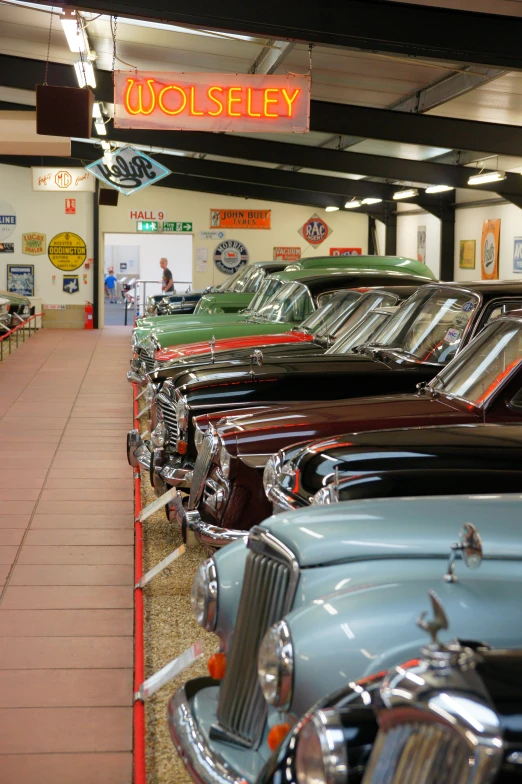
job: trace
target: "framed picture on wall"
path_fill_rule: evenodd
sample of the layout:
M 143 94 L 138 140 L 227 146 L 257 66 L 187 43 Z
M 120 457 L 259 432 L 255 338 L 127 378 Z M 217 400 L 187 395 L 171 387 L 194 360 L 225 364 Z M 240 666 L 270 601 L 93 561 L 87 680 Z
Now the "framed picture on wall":
M 466 269 L 475 269 L 476 261 L 476 240 L 460 240 L 459 261 L 459 268 Z
M 488 220 L 483 222 L 481 249 L 481 276 L 483 280 L 498 280 L 499 276 L 499 252 L 500 230 L 500 219 Z
M 29 297 L 34 296 L 34 265 L 19 265 L 9 264 L 7 267 L 7 289 L 9 292 Z
M 513 273 L 522 273 L 522 237 L 515 237 L 514 240 L 513 263 Z

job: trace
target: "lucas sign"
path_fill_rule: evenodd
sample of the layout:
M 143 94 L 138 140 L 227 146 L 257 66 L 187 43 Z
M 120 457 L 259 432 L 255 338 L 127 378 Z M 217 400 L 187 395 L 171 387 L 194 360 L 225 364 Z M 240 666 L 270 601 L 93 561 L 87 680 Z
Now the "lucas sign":
M 129 195 L 150 185 L 155 184 L 170 173 L 168 169 L 147 156 L 146 154 L 131 147 L 123 147 L 111 153 L 106 153 L 103 158 L 88 165 L 86 169 L 103 182 L 119 191 L 125 195 Z
M 255 132 L 304 133 L 309 131 L 310 77 L 306 75 L 223 74 L 142 72 L 126 72 L 115 72 L 114 122 L 115 128 L 141 128 L 145 129 Z

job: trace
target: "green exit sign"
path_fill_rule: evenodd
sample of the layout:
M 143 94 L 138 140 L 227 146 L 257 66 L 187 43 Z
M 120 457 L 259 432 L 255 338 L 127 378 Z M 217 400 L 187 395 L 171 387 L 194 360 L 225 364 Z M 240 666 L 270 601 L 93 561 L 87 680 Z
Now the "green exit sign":
M 137 232 L 155 232 L 159 231 L 159 221 L 145 221 L 139 220 L 141 221 L 137 221 Z
M 193 226 L 192 222 L 163 222 L 162 228 L 163 232 L 193 232 Z

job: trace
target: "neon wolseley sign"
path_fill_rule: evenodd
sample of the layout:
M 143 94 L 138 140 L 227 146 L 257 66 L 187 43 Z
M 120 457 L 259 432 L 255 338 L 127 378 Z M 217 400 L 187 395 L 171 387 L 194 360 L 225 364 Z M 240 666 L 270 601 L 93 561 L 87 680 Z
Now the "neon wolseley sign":
M 116 128 L 131 128 L 214 131 L 306 133 L 309 129 L 310 79 L 308 75 L 227 74 L 132 72 L 115 73 L 115 109 L 114 124 Z

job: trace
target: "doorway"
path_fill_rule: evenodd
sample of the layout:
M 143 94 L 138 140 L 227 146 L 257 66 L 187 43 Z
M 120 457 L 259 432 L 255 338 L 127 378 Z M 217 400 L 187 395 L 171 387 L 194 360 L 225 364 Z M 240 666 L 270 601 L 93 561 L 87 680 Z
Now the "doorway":
M 173 277 L 176 293 L 182 293 L 192 286 L 193 234 L 140 234 L 104 233 L 104 280 L 111 284 L 110 288 L 104 287 L 104 325 L 125 325 L 132 326 L 137 315 L 144 315 L 147 297 L 162 293 L 161 281 L 162 273 L 159 262 L 161 258 L 166 258 Z

